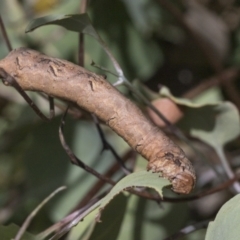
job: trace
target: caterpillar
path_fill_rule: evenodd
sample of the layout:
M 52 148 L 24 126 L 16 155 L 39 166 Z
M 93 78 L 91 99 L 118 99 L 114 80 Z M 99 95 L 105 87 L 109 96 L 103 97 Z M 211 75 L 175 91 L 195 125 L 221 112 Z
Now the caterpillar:
M 0 68 L 16 79 L 19 85 L 25 90 L 44 92 L 50 96 L 62 99 L 76 104 L 83 109 L 94 114 L 103 121 L 120 136 L 134 149 L 148 161 L 147 170 L 161 173 L 162 177 L 169 179 L 172 184 L 172 190 L 177 193 L 187 194 L 193 189 L 196 179 L 195 173 L 192 165 L 185 155 L 185 153 L 157 127 L 151 122 L 146 117 L 139 108 L 102 77 L 83 68 L 65 60 L 50 57 L 31 49 L 23 48 L 12 50 L 4 59 L 0 60 Z M 3 78 L 3 83 L 9 84 Z

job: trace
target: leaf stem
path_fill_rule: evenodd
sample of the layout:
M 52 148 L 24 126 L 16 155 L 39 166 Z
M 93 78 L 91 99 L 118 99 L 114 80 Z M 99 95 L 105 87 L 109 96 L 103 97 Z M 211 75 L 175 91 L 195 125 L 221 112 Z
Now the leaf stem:
M 235 175 L 230 166 L 228 161 L 222 148 L 216 147 L 215 146 L 215 150 L 221 162 L 222 166 L 225 171 L 226 174 L 229 179 L 234 178 L 235 176 Z M 234 193 L 240 193 L 240 186 L 239 182 L 235 182 L 234 181 L 233 186 Z

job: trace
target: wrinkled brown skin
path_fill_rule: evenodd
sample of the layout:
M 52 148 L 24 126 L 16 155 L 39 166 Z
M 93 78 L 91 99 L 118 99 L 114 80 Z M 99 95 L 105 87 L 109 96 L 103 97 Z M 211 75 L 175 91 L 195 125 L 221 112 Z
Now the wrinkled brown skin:
M 193 189 L 196 179 L 194 169 L 182 150 L 163 133 L 158 127 L 154 126 L 132 102 L 126 98 L 116 89 L 102 77 L 74 64 L 64 60 L 49 57 L 31 49 L 20 48 L 13 51 L 5 58 L 0 61 L 0 67 L 17 80 L 18 84 L 25 90 L 36 91 L 43 92 L 51 96 L 72 102 L 89 112 L 95 114 L 127 142 L 132 147 L 145 158 L 149 161 L 147 169 L 152 171 L 161 173 L 163 177 L 169 179 L 172 184 L 172 189 L 177 193 L 187 194 Z M 10 83 L 3 80 L 6 85 L 10 85 Z

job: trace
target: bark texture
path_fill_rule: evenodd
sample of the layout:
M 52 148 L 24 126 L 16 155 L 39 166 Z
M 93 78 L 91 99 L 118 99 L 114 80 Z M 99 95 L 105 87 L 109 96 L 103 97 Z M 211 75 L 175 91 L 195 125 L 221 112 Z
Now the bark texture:
M 102 77 L 91 72 L 81 67 L 67 61 L 50 57 L 33 50 L 24 48 L 20 48 L 13 51 L 5 58 L 0 61 L 0 68 L 16 79 L 19 85 L 25 90 L 44 92 L 50 96 L 55 97 L 75 103 L 79 106 L 87 111 L 95 114 L 127 142 L 132 147 L 145 158 L 149 161 L 147 169 L 156 172 L 160 172 L 163 176 L 171 181 L 173 191 L 185 194 L 189 193 L 195 185 L 195 173 L 191 163 L 186 157 L 183 151 L 158 128 L 149 121 L 143 114 L 140 109 L 124 96 Z M 3 79 L 3 81 L 7 86 L 12 84 Z

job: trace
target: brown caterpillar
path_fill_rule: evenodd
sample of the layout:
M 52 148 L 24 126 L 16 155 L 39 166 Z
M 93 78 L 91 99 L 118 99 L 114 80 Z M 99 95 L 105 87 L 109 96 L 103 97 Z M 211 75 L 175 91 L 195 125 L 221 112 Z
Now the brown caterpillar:
M 102 77 L 74 64 L 64 60 L 49 57 L 31 49 L 21 48 L 12 51 L 6 58 L 0 60 L 0 68 L 16 79 L 19 85 L 25 90 L 44 92 L 49 95 L 55 97 L 72 102 L 89 112 L 93 113 L 103 121 L 127 142 L 132 147 L 145 158 L 149 161 L 147 169 L 153 172 L 160 172 L 163 176 L 171 181 L 173 191 L 180 193 L 187 194 L 191 191 L 195 184 L 196 179 L 194 169 L 182 150 L 173 142 L 158 128 L 151 123 L 143 114 L 139 108 L 123 95 Z

